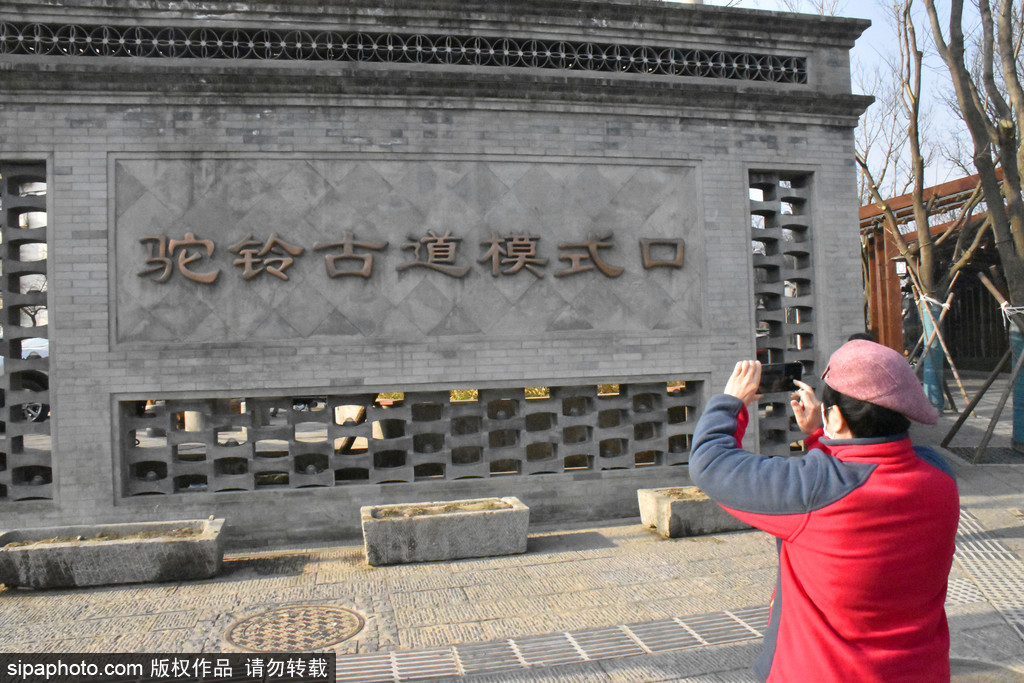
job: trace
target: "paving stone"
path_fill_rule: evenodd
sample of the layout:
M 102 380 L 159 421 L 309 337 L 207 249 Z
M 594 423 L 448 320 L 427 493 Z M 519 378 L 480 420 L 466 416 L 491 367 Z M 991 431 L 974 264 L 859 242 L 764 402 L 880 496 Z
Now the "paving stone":
M 153 631 L 162 631 L 172 629 L 179 629 L 192 628 L 198 623 L 199 619 L 196 613 L 189 611 L 183 611 L 179 612 L 167 612 L 159 614 L 156 619 L 153 626 Z
M 465 623 L 463 624 L 451 624 L 431 626 L 409 629 L 403 633 L 403 644 L 408 643 L 408 647 L 415 649 L 445 646 L 455 643 L 470 642 L 488 640 L 488 631 L 481 623 Z
M 637 624 L 766 605 L 776 574 L 774 540 L 761 533 L 724 534 L 687 547 L 690 539 L 654 540 L 636 524 L 589 528 L 590 547 L 563 553 L 508 557 L 499 560 L 421 564 L 377 570 L 349 566 L 355 546 L 290 549 L 295 564 L 266 562 L 262 567 L 297 572 L 289 575 L 259 574 L 253 565 L 220 580 L 166 585 L 137 585 L 112 589 L 61 591 L 0 591 L 0 647 L 7 651 L 102 652 L 106 651 L 231 652 L 224 635 L 241 618 L 276 606 L 295 603 L 339 606 L 363 615 L 363 630 L 330 650 L 342 655 L 424 651 L 464 643 L 485 644 L 525 638 L 547 648 L 545 637 Z M 653 655 L 611 657 L 584 664 L 563 664 L 472 676 L 472 680 L 532 681 L 557 680 L 604 681 L 748 681 L 748 668 L 761 643 L 754 641 Z M 951 573 L 949 612 L 954 656 L 1012 663 L 1024 661 L 1024 642 L 980 591 L 970 565 L 957 561 Z M 1006 546 L 999 561 L 1021 563 L 1020 558 Z M 246 557 L 273 560 L 275 553 L 264 551 Z M 612 550 L 592 541 L 595 535 L 605 538 Z M 571 658 L 563 646 L 550 657 Z M 986 480 L 968 480 L 967 487 L 983 486 Z M 990 507 L 993 501 L 980 496 L 980 503 Z
M 396 609 L 427 609 L 438 606 L 443 606 L 466 602 L 468 598 L 465 591 L 460 588 L 441 588 L 433 590 L 399 590 L 391 589 L 390 594 L 392 603 Z

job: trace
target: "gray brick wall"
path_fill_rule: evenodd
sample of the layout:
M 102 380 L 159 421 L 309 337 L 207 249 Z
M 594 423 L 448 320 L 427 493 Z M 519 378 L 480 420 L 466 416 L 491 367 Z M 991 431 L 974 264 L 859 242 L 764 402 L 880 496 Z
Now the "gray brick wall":
M 198 499 L 183 495 L 123 498 L 118 479 L 122 469 L 116 416 L 122 400 L 371 391 L 414 391 L 701 378 L 715 391 L 723 385 L 735 361 L 754 354 L 748 198 L 748 172 L 758 169 L 813 174 L 816 351 L 819 366 L 835 346 L 862 325 L 852 128 L 866 100 L 849 96 L 848 48 L 863 26 L 859 22 L 788 17 L 770 37 L 754 30 L 759 14 L 656 3 L 576 3 L 597 17 L 607 4 L 612 20 L 606 32 L 559 17 L 558 4 L 521 1 L 509 17 L 484 6 L 477 20 L 459 20 L 458 31 L 502 32 L 643 43 L 650 27 L 627 22 L 621 13 L 651 13 L 658 44 L 691 44 L 806 55 L 810 79 L 806 86 L 717 82 L 628 74 L 538 73 L 530 69 L 332 64 L 200 63 L 184 60 L 98 59 L 0 55 L 0 153 L 4 160 L 43 160 L 49 169 L 49 284 L 54 500 L 0 503 L 4 527 L 225 515 L 236 540 L 351 535 L 358 529 L 358 506 L 371 503 L 516 494 L 537 510 L 535 520 L 635 515 L 635 488 L 664 483 L 664 473 L 637 470 L 511 478 L 226 494 Z M 545 164 L 625 163 L 642 169 L 682 165 L 692 171 L 692 221 L 702 260 L 686 262 L 684 277 L 701 291 L 698 322 L 658 329 L 547 332 L 536 339 L 514 335 L 424 336 L 403 332 L 351 339 L 316 334 L 297 339 L 132 342 L 119 333 L 118 310 L 126 310 L 124 284 L 140 266 L 120 260 L 117 163 L 127 159 L 135 163 L 244 161 L 377 160 L 426 169 L 444 159 Z M 79 3 L 82 22 L 199 23 L 185 12 L 175 19 L 144 8 L 123 17 L 97 3 Z M 455 3 L 438 2 L 402 25 L 385 17 L 375 30 L 441 30 Z M 331 2 L 316 20 L 355 28 L 369 19 L 362 8 Z M 43 3 L 20 2 L 15 12 L 0 9 L 0 21 L 71 21 L 49 15 Z M 247 26 L 277 24 L 290 18 L 256 11 L 238 20 Z M 293 22 L 313 21 L 297 11 Z

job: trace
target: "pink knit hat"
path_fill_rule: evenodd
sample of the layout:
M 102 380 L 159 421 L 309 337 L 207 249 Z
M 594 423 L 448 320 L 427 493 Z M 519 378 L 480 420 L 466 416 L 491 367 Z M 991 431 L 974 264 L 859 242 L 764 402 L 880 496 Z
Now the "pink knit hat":
M 868 340 L 854 340 L 846 343 L 833 353 L 821 378 L 833 389 L 848 396 L 893 410 L 916 422 L 932 425 L 938 421 L 938 412 L 925 396 L 922 386 L 905 358 L 897 352 L 887 347 Z

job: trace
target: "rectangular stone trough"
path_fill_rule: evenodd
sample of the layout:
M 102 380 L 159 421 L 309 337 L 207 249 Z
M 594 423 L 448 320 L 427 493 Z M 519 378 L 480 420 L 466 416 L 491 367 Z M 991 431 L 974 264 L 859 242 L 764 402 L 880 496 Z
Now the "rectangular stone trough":
M 0 532 L 0 584 L 38 588 L 73 587 L 129 583 L 191 580 L 208 578 L 220 572 L 223 558 L 223 543 L 220 535 L 224 519 L 133 523 L 50 527 Z
M 654 528 L 663 538 L 673 538 L 747 529 L 751 528 L 721 508 L 696 486 L 681 487 L 652 489 L 639 489 L 637 493 L 642 525 L 649 528 Z
M 374 566 L 514 554 L 526 552 L 529 509 L 516 497 L 506 497 L 372 506 L 361 507 L 361 521 L 367 562 Z

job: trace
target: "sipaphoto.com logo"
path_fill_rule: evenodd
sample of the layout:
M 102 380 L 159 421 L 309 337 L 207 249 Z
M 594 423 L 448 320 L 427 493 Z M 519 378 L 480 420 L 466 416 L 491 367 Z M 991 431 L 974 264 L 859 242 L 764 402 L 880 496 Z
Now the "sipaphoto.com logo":
M 5 671 L 11 680 L 30 681 L 59 681 L 63 679 L 81 681 L 85 680 L 94 681 L 113 680 L 126 677 L 139 678 L 145 675 L 145 665 L 140 662 L 99 662 L 82 659 L 66 659 L 58 657 L 51 661 L 26 661 L 21 659 L 7 662 Z
M 159 654 L 83 653 L 79 654 L 55 653 L 0 653 L 0 680 L 13 683 L 183 683 L 318 683 L 336 683 L 336 653 L 259 653 Z

